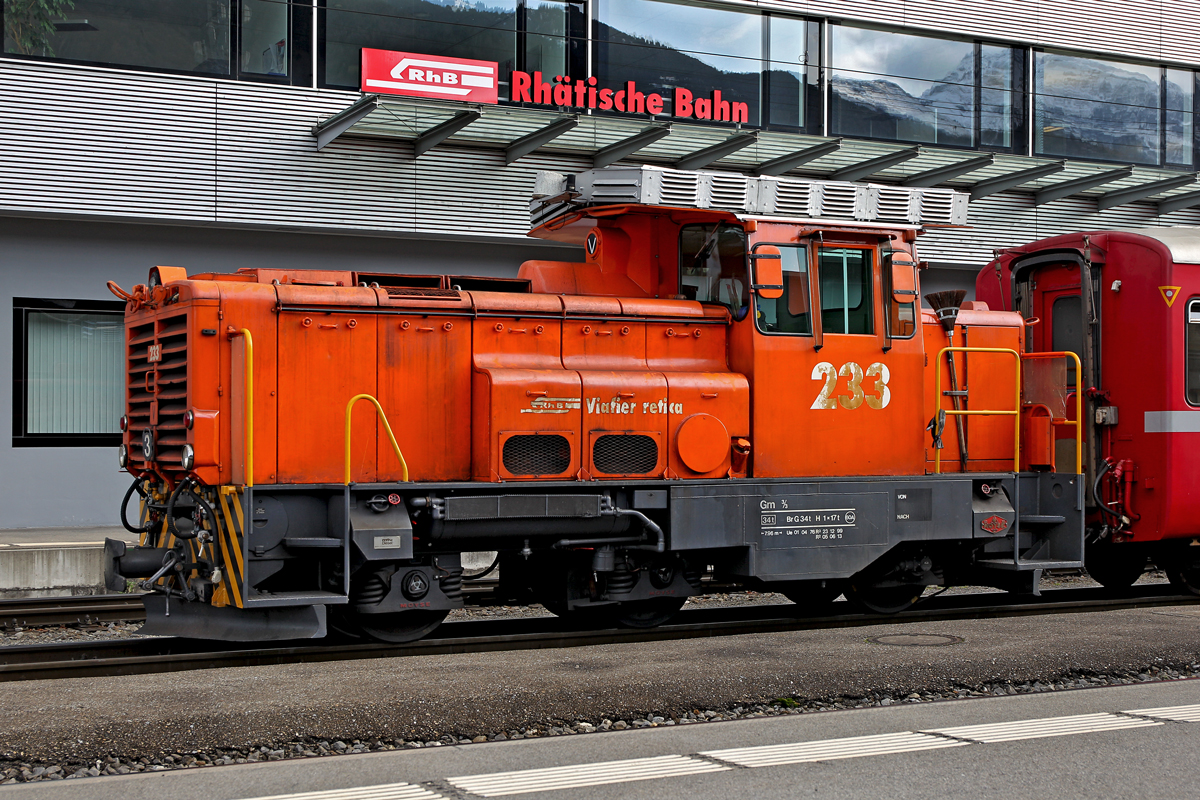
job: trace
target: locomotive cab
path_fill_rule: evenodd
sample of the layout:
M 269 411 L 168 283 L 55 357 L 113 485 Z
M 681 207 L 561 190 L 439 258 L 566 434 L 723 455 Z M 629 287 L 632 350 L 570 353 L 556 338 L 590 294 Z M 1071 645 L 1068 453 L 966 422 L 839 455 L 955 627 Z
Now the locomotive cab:
M 462 552 L 497 551 L 500 597 L 542 603 L 556 614 L 635 626 L 660 624 L 714 582 L 783 591 L 804 611 L 817 610 L 841 594 L 876 612 L 907 608 L 931 585 L 980 584 L 1036 593 L 1042 570 L 1082 563 L 1082 487 L 1073 460 L 1055 458 L 1055 432 L 1071 429 L 1063 380 L 1053 375 L 1027 396 L 1035 362 L 1064 361 L 1066 353 L 1028 354 L 1021 315 L 938 295 L 933 310 L 920 308 L 918 238 L 924 224 L 965 223 L 966 197 L 956 192 L 639 167 L 543 177 L 531 207 L 532 236 L 581 246 L 582 262 L 527 261 L 514 279 L 265 270 L 196 274 L 159 267 L 159 281 L 126 293 L 128 376 L 122 466 L 133 475 L 125 524 L 142 535 L 140 546 L 107 545 L 109 579 L 114 589 L 133 579 L 147 594 L 147 632 L 229 639 L 314 638 L 332 628 L 348 635 L 398 641 L 420 637 L 463 602 Z

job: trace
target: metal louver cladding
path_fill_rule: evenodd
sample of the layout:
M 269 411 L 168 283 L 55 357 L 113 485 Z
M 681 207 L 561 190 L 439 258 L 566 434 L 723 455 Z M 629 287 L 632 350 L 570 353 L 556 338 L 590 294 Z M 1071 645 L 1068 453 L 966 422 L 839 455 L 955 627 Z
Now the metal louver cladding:
M 182 469 L 182 448 L 186 441 L 187 434 L 184 416 L 188 408 L 188 317 L 185 313 L 161 317 L 127 329 L 127 367 L 129 378 L 126 413 L 128 420 L 127 442 L 130 446 L 130 460 L 144 470 L 154 461 L 160 470 L 174 471 Z M 144 436 L 148 436 L 153 445 L 148 458 L 139 444 Z
M 966 225 L 970 195 L 950 189 L 896 186 L 771 176 L 754 177 L 737 174 L 679 170 L 645 165 L 638 167 L 611 167 L 584 171 L 570 176 L 554 173 L 539 173 L 535 194 L 551 198 L 550 202 L 535 198 L 530 205 L 530 216 L 533 227 L 580 206 L 627 203 L 721 210 L 750 215 L 918 225 Z
M 554 434 L 520 434 L 509 437 L 503 445 L 502 460 L 504 468 L 511 474 L 532 476 L 549 475 L 560 475 L 571 466 L 571 445 L 565 436 Z
M 607 434 L 598 437 L 593 447 L 592 460 L 596 471 L 606 474 L 617 475 L 638 475 L 652 473 L 658 464 L 659 452 L 657 443 L 652 437 L 639 434 Z

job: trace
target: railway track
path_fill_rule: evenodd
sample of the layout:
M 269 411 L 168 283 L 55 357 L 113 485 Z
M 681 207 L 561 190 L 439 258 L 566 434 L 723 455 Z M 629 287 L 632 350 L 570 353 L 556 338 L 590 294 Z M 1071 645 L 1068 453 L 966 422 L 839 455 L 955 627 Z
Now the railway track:
M 863 614 L 849 610 L 822 616 L 799 616 L 795 604 L 687 610 L 669 624 L 649 630 L 613 629 L 580 629 L 564 619 L 543 618 L 449 622 L 419 642 L 397 645 L 332 639 L 262 644 L 219 643 L 167 637 L 69 644 L 0 647 L 0 682 L 58 678 L 127 675 L 227 667 L 510 650 L 552 648 L 890 624 L 1088 612 L 1200 604 L 1200 597 L 1176 594 L 1171 586 L 1155 586 L 1121 593 L 1100 589 L 1050 589 L 1040 597 L 1016 598 L 1007 594 L 969 594 L 929 597 L 911 610 L 894 615 Z

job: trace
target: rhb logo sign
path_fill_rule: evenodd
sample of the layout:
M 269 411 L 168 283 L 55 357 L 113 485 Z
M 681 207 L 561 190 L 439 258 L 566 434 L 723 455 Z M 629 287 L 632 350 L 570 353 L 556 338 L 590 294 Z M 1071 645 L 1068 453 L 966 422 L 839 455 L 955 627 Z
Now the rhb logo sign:
M 379 93 L 493 104 L 498 103 L 498 63 L 364 48 L 362 52 L 361 89 L 365 92 Z

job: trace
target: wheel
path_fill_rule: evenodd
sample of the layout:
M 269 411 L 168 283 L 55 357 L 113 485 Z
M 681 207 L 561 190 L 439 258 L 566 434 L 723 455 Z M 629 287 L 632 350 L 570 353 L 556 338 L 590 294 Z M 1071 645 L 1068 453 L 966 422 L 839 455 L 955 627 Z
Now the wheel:
M 1085 569 L 1091 577 L 1107 589 L 1127 589 L 1143 574 L 1147 559 L 1145 552 L 1140 548 L 1128 545 L 1097 544 L 1087 548 L 1085 552 Z
M 1200 596 L 1200 568 L 1193 567 L 1189 568 L 1176 568 L 1166 568 L 1165 571 L 1171 585 L 1181 592 Z
M 680 611 L 686 602 L 686 598 L 655 598 L 621 603 L 615 608 L 604 608 L 596 609 L 599 615 L 621 627 L 640 629 L 654 628 L 667 622 Z
M 765 589 L 769 591 L 776 591 L 782 594 L 799 607 L 798 611 L 802 613 L 810 613 L 824 611 L 837 597 L 843 593 L 843 587 L 840 582 L 830 581 L 791 581 L 782 583 L 765 585 Z
M 918 602 L 924 590 L 924 586 L 908 585 L 885 587 L 862 585 L 851 582 L 847 587 L 845 592 L 846 598 L 868 612 L 883 614 L 894 614 L 910 608 Z
M 337 630 L 377 641 L 391 643 L 405 643 L 419 640 L 437 628 L 448 614 L 450 610 L 418 610 L 376 614 L 363 614 L 349 613 L 339 619 Z

